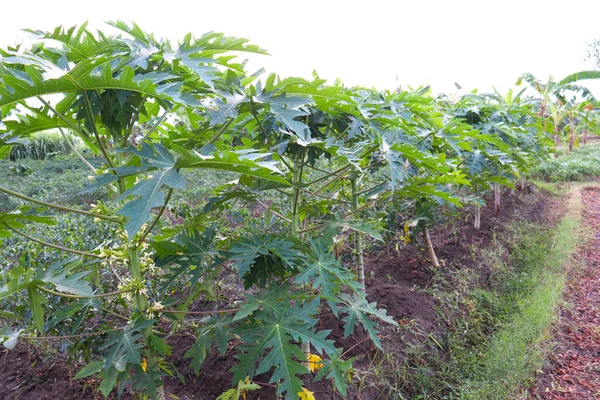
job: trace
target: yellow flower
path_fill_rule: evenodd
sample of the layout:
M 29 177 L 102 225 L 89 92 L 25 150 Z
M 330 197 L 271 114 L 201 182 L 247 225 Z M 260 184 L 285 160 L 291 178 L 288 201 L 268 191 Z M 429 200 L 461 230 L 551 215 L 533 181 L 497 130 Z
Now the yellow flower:
M 302 392 L 298 392 L 299 399 L 302 400 L 316 400 L 314 396 L 314 393 L 303 387 L 303 391 Z
M 315 354 L 308 354 L 307 359 L 308 365 L 311 372 L 315 372 L 322 368 L 323 367 L 322 358 L 319 356 Z

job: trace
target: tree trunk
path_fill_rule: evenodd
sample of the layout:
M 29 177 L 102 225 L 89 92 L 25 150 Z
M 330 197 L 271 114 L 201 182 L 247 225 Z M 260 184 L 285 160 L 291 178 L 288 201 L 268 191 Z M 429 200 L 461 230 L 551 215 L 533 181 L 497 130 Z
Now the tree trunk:
M 432 243 L 430 237 L 429 232 L 427 227 L 425 227 L 423 231 L 424 236 L 428 255 L 431 262 L 434 267 L 438 267 L 440 266 L 437 258 L 434 251 Z
M 291 219 L 291 230 L 292 237 L 296 239 L 300 237 L 299 203 L 300 195 L 300 191 L 299 186 L 302 180 L 302 176 L 304 159 L 304 153 L 300 158 L 296 158 L 293 162 L 293 172 L 292 183 L 295 185 L 292 190 L 291 207 L 292 212 Z M 311 350 L 311 346 L 309 341 L 302 341 L 302 350 L 307 360 Z M 307 361 L 302 364 L 307 368 L 310 368 L 310 363 Z
M 362 236 L 360 232 L 355 231 L 353 235 L 354 235 L 355 248 L 356 262 L 356 267 L 357 281 L 365 291 L 365 273 L 364 254 L 363 247 Z M 351 179 L 352 189 L 352 210 L 355 211 L 359 208 L 358 199 L 358 195 L 357 182 L 356 178 Z
M 474 222 L 474 228 L 475 230 L 479 230 L 480 229 L 481 221 L 481 208 L 479 205 L 475 205 Z
M 496 215 L 500 215 L 501 204 L 501 200 L 500 202 L 501 196 L 501 188 L 499 183 L 495 183 L 494 186 L 494 204 Z
M 587 143 L 588 134 L 588 130 L 586 128 L 583 132 L 583 144 L 586 145 Z
M 571 115 L 570 118 L 570 128 L 569 147 L 569 152 L 570 154 L 573 150 L 575 142 L 575 133 L 573 121 L 573 117 Z

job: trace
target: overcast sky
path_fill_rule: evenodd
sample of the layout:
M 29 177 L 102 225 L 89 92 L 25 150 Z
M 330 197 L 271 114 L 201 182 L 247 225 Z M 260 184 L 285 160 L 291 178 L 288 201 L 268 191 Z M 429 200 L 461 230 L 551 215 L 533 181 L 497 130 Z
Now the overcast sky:
M 49 30 L 59 25 L 71 26 L 88 20 L 93 27 L 104 29 L 102 22 L 111 20 L 136 21 L 141 27 L 157 36 L 177 40 L 189 31 L 199 36 L 206 31 L 218 31 L 248 39 L 269 51 L 270 55 L 251 60 L 250 69 L 266 68 L 283 76 L 291 75 L 309 77 L 314 69 L 323 77 L 332 80 L 339 78 L 348 85 L 374 86 L 380 89 L 431 84 L 435 92 L 456 92 L 455 81 L 466 90 L 477 88 L 487 92 L 494 86 L 502 91 L 508 90 L 522 72 L 530 72 L 544 80 L 551 75 L 559 79 L 571 73 L 591 68 L 590 62 L 584 62 L 587 44 L 600 36 L 600 0 L 507 0 L 493 1 L 489 0 L 331 1 L 326 0 L 280 1 L 251 0 L 203 1 L 148 1 L 108 0 L 98 1 L 26 0 L 3 2 L 0 26 L 0 46 L 11 44 L 23 37 L 22 28 Z M 594 85 L 595 94 L 600 98 L 600 85 Z

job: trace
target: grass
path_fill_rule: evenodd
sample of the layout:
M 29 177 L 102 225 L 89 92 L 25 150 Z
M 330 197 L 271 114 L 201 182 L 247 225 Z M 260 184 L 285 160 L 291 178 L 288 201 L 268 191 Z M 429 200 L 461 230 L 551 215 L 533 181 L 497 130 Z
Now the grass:
M 544 161 L 531 172 L 536 179 L 548 182 L 566 182 L 583 181 L 590 178 L 600 177 L 600 144 L 589 144 L 583 147 L 575 149 L 572 154 L 560 155 L 555 159 Z
M 568 264 L 570 256 L 577 242 L 578 235 L 579 219 L 575 216 L 566 216 L 556 229 L 551 247 L 534 245 L 527 250 L 527 258 L 532 255 L 538 255 L 550 249 L 548 256 L 543 258 L 543 267 L 533 280 L 535 289 L 528 295 L 523 297 L 519 302 L 520 312 L 493 335 L 488 343 L 477 356 L 472 358 L 472 365 L 458 392 L 463 399 L 506 399 L 516 394 L 520 387 L 526 384 L 536 371 L 542 367 L 548 350 L 544 342 L 549 338 L 551 325 L 555 317 L 555 308 L 560 303 L 564 286 L 564 265 Z
M 566 194 L 568 190 L 566 184 L 562 183 L 553 183 L 540 180 L 532 180 L 532 183 L 539 189 L 548 194 L 555 196 L 560 196 Z
M 87 178 L 90 172 L 76 156 L 70 155 L 66 156 L 62 155 L 51 159 L 41 160 L 26 159 L 15 162 L 5 159 L 0 161 L 0 169 L 4 172 L 0 177 L 0 185 L 37 199 L 68 206 L 87 208 L 91 203 L 107 199 L 107 193 L 103 188 L 87 194 L 80 193 L 90 182 Z M 25 203 L 16 198 L 0 193 L 0 211 L 10 211 Z M 92 163 L 99 163 L 92 159 Z

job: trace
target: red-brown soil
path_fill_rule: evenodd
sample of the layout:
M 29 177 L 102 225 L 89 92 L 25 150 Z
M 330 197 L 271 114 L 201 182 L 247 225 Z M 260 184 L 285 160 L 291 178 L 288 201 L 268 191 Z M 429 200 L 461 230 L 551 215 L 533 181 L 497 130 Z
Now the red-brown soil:
M 396 250 L 395 246 L 377 251 L 367 258 L 367 291 L 370 301 L 375 301 L 381 306 L 403 326 L 418 329 L 418 335 L 410 328 L 400 330 L 384 327 L 382 334 L 384 345 L 388 351 L 401 356 L 407 342 L 419 337 L 440 336 L 448 328 L 445 317 L 438 315 L 444 310 L 427 289 L 436 273 L 430 268 L 420 240 Z M 465 210 L 431 235 L 435 250 L 442 264 L 442 273 L 451 273 L 467 266 L 476 270 L 482 282 L 488 280 L 490 272 L 485 265 L 480 265 L 472 249 L 491 244 L 494 236 L 494 231 L 502 230 L 505 222 L 516 219 L 542 222 L 544 217 L 557 201 L 530 187 L 516 196 L 504 194 L 501 214 L 497 216 L 491 207 L 485 207 L 482 211 L 481 231 L 474 231 L 472 227 L 472 216 Z M 93 399 L 94 395 L 85 387 L 83 381 L 72 381 L 64 359 L 60 357 L 43 357 L 44 349 L 20 344 L 15 352 L 0 351 L 0 399 L 39 400 L 62 399 L 66 400 Z M 193 343 L 192 337 L 178 336 L 167 339 L 173 347 L 173 355 L 170 361 L 175 365 L 185 380 L 183 385 L 178 378 L 170 378 L 165 381 L 165 392 L 181 400 L 212 400 L 231 386 L 231 375 L 228 370 L 233 365 L 235 348 L 231 348 L 224 357 L 215 352 L 210 353 L 197 377 L 189 367 L 189 361 L 181 358 Z M 348 338 L 343 338 L 343 329 L 338 320 L 326 312 L 320 323 L 321 329 L 331 329 L 338 346 L 348 350 L 346 357 L 357 356 L 356 370 L 367 372 L 372 358 L 377 352 L 366 338 L 365 333 L 358 330 Z M 306 384 L 319 400 L 341 398 L 340 394 L 335 394 L 329 382 L 312 383 L 309 377 Z M 365 400 L 386 399 L 384 395 L 375 388 L 356 393 L 349 393 L 348 398 Z M 274 399 L 273 389 L 265 385 L 260 392 L 260 399 Z M 255 377 L 256 382 L 268 382 L 269 377 Z M 591 292 L 591 297 L 600 299 L 600 292 Z
M 530 398 L 549 400 L 567 399 L 574 400 L 600 399 L 600 198 L 600 188 L 586 188 L 582 194 L 584 206 L 583 213 L 583 222 L 592 233 L 592 239 L 578 251 L 576 266 L 570 270 L 564 296 L 567 303 L 559 312 L 559 321 L 556 329 L 554 347 L 548 363 L 539 376 L 536 391 Z

